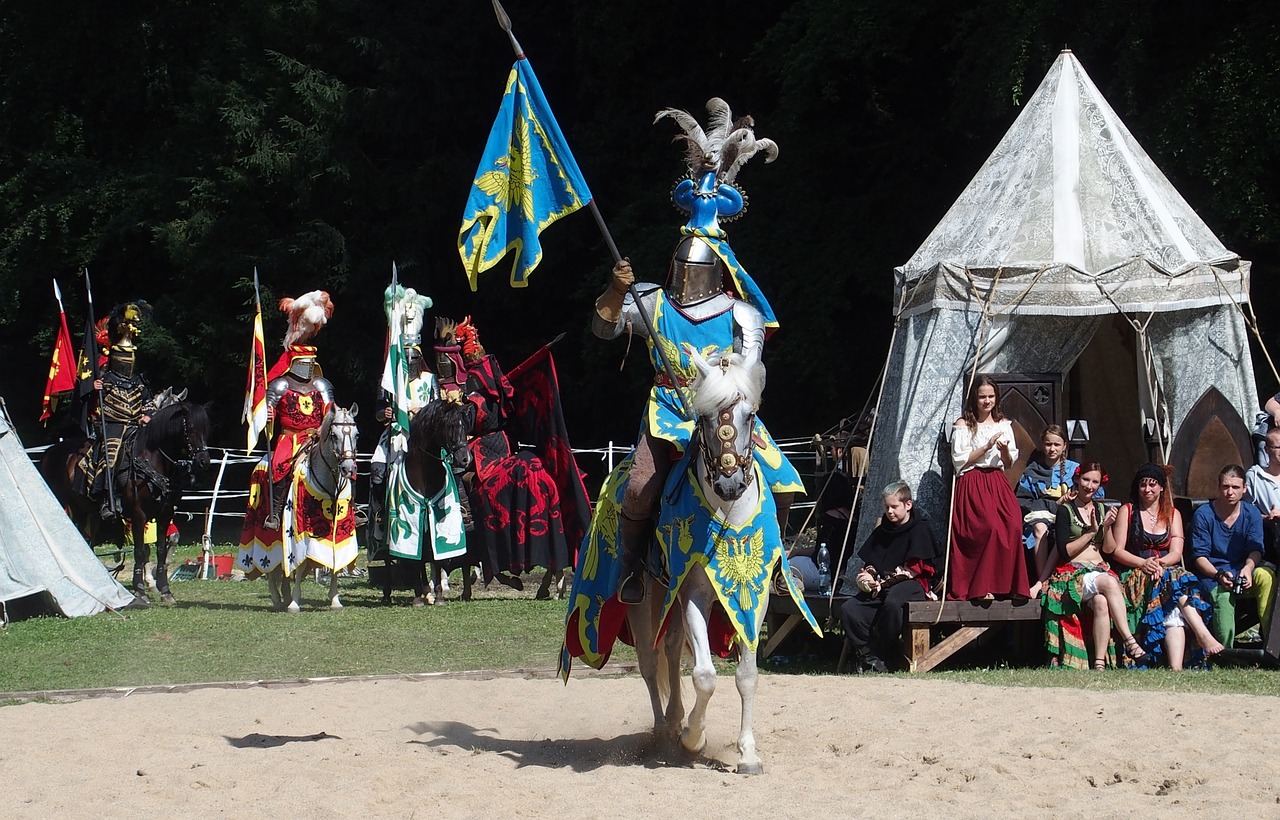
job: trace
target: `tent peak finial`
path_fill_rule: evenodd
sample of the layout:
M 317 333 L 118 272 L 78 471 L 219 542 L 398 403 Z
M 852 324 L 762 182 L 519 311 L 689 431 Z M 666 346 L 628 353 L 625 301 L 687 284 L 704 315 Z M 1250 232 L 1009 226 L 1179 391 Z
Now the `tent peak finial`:
M 1060 52 L 1060 54 L 1071 54 L 1072 50 L 1068 47 L 1064 45 L 1064 46 Z

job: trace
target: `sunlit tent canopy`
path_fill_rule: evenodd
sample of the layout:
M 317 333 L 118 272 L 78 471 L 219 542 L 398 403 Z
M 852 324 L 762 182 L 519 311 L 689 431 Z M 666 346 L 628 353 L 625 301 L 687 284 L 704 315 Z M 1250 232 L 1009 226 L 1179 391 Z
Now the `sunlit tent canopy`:
M 879 488 L 900 477 L 916 488 L 918 503 L 945 533 L 951 475 L 947 437 L 962 408 L 963 394 L 975 372 L 1004 374 L 1033 388 L 1001 394 L 1007 410 L 1023 419 L 1087 420 L 1090 436 L 1084 456 L 1104 463 L 1114 480 L 1107 494 L 1124 497 L 1134 468 L 1151 457 L 1175 465 L 1175 492 L 1196 496 L 1215 484 L 1218 468 L 1249 456 L 1247 420 L 1258 407 L 1246 325 L 1250 264 L 1226 248 L 1156 166 L 1101 95 L 1071 51 L 1063 52 L 990 157 L 913 256 L 895 271 L 895 328 L 878 408 L 857 543 L 869 532 L 880 512 Z M 1019 429 L 1020 463 L 1009 473 L 1016 478 L 1042 430 Z
M 122 609 L 133 600 L 132 595 L 109 574 L 62 509 L 26 453 L 6 417 L 0 412 L 0 603 L 8 604 L 21 599 L 34 599 L 42 608 L 71 617 L 95 614 L 106 609 Z

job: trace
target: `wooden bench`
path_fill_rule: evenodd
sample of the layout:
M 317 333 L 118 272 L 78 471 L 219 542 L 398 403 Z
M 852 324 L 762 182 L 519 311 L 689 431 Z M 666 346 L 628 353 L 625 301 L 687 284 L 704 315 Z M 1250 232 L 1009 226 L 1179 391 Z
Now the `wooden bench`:
M 933 669 L 980 636 L 992 629 L 1011 622 L 1041 621 L 1041 606 L 1037 600 L 1019 602 L 1000 601 L 980 602 L 956 601 L 926 601 L 909 603 L 904 627 L 903 648 L 911 672 L 925 672 Z M 959 625 L 960 629 L 946 637 L 936 645 L 932 644 L 932 628 L 941 624 Z
M 797 627 L 809 628 L 795 603 L 788 594 L 775 594 L 770 595 L 768 612 L 769 636 L 759 654 L 761 660 L 766 659 L 794 632 Z M 829 612 L 839 613 L 841 607 L 848 596 L 838 595 L 832 600 L 829 607 L 827 595 L 810 596 L 806 594 L 805 601 L 819 625 L 826 628 Z M 777 616 L 783 617 L 780 624 Z

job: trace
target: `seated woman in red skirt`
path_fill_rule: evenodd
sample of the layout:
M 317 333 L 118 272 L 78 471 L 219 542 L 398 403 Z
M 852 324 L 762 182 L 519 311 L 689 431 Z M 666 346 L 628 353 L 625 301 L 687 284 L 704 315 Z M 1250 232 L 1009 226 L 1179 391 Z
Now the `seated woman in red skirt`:
M 948 574 L 948 597 L 957 600 L 973 600 L 999 598 L 1025 599 L 1029 597 L 1029 586 L 1022 547 L 1022 512 L 1003 471 L 1017 459 L 1017 453 L 1012 426 L 1000 410 L 996 385 L 989 376 L 981 375 L 974 381 L 966 401 L 963 416 L 955 422 L 952 438 L 952 459 L 957 475 L 952 523 L 950 568 Z

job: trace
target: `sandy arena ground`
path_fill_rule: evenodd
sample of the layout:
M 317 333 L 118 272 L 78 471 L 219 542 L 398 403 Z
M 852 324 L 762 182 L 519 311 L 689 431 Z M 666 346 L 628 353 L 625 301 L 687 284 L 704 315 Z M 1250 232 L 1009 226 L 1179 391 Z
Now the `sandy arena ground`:
M 1004 689 L 931 680 L 773 675 L 762 679 L 756 714 L 756 737 L 766 774 L 749 778 L 732 773 L 739 704 L 732 678 L 722 678 L 711 707 L 707 757 L 690 763 L 650 739 L 647 697 L 638 677 L 551 679 L 387 680 L 152 693 L 0 707 L 0 816 L 17 818 L 182 817 L 603 817 L 607 816 L 832 818 L 846 816 L 1148 816 L 1171 809 L 1234 817 L 1280 815 L 1280 759 L 1263 739 L 1249 740 L 1248 730 L 1280 725 L 1280 700 L 1242 696 L 1094 693 L 1065 689 Z

